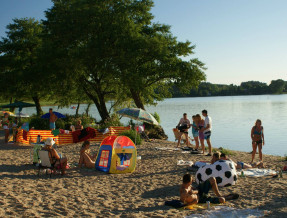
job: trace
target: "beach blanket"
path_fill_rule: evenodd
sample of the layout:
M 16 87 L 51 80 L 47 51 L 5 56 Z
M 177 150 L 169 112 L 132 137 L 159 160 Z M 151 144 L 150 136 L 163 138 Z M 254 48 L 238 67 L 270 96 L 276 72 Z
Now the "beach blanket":
M 269 176 L 277 174 L 276 173 L 276 171 L 269 169 L 261 169 L 251 168 L 253 169 L 248 169 L 244 170 L 244 176 L 255 177 Z M 241 172 L 237 172 L 238 175 L 241 175 Z
M 192 166 L 193 164 L 193 162 L 192 161 L 188 161 L 178 160 L 177 165 L 184 166 Z
M 88 127 L 82 130 L 78 130 L 73 132 L 72 131 L 73 143 L 75 143 L 88 140 L 89 139 L 94 138 L 96 135 L 96 130 L 90 127 Z
M 181 150 L 181 148 L 167 147 L 155 147 L 156 150 L 172 151 L 176 151 Z
M 195 166 L 200 168 L 201 167 L 206 165 L 207 163 L 206 162 L 198 161 L 196 162 L 195 162 L 194 166 L 195 164 Z
M 177 209 L 196 210 L 199 209 L 207 209 L 207 205 L 206 203 L 202 203 L 191 205 L 186 205 L 179 200 L 172 200 L 170 201 L 166 201 L 165 204 L 167 206 L 171 206 Z M 218 205 L 224 205 L 222 204 L 210 204 L 211 207 L 217 205 L 217 207 L 221 207 Z
M 216 207 L 212 207 L 211 210 L 206 210 L 204 214 L 193 214 L 189 216 L 184 217 L 187 218 L 220 218 L 220 217 L 224 218 L 228 217 L 229 218 L 240 218 L 261 217 L 269 213 L 267 212 L 269 211 L 264 211 L 256 209 L 237 209 L 229 207 L 223 206 L 214 206 Z

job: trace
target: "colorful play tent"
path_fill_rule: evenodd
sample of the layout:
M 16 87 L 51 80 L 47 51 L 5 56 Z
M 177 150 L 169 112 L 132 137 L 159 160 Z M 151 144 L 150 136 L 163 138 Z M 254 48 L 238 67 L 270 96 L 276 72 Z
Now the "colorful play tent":
M 136 147 L 132 140 L 125 136 L 116 136 L 112 135 L 114 136 L 109 136 L 105 138 L 102 142 L 100 146 L 95 165 L 96 169 L 102 171 L 112 173 L 130 173 L 134 171 L 136 166 L 136 160 L 137 156 Z

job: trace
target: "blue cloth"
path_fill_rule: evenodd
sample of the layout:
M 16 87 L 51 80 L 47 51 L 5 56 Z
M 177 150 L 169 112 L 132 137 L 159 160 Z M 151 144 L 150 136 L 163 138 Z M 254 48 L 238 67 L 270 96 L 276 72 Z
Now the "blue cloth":
M 193 137 L 198 137 L 199 135 L 199 133 L 197 129 L 196 130 L 197 127 L 195 123 L 196 122 L 193 122 L 192 127 L 192 133 Z
M 55 122 L 50 122 L 50 129 L 55 129 L 56 125 L 55 127 Z

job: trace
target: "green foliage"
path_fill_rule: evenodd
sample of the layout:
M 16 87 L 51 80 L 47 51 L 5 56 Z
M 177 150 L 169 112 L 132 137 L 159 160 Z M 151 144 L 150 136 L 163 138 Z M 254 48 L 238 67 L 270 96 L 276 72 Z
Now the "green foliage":
M 155 119 L 156 119 L 159 124 L 160 122 L 160 117 L 158 113 L 156 111 L 153 115 Z
M 218 151 L 227 155 L 233 155 L 233 152 L 231 150 L 220 147 L 221 148 L 216 149 L 218 148 L 214 148 L 213 147 L 212 152 L 214 152 Z
M 29 117 L 31 118 L 26 118 L 26 122 L 29 122 L 29 128 L 32 129 L 30 128 L 34 127 L 34 129 L 39 130 L 49 130 L 49 119 L 44 119 L 34 115 L 34 116 Z
M 137 145 L 141 145 L 142 144 L 142 140 L 140 135 L 135 133 L 137 132 L 134 130 L 127 130 L 129 131 L 125 131 L 120 134 L 121 135 L 129 137 L 133 142 Z M 135 143 L 135 139 L 136 139 L 136 143 Z
M 269 86 L 270 90 L 272 94 L 282 94 L 285 88 L 286 84 L 286 82 L 281 79 L 277 79 L 279 80 L 272 80 Z
M 108 128 L 111 126 L 123 126 L 123 125 L 120 121 L 120 119 L 118 115 L 116 114 L 112 114 L 111 117 L 106 120 L 102 123 L 101 123 L 99 128 L 101 129 Z

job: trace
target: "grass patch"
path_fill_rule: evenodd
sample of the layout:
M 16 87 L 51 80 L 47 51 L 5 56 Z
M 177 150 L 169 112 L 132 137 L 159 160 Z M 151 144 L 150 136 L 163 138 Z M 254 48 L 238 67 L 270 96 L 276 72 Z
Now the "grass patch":
M 213 147 L 212 152 L 217 152 L 218 151 L 227 155 L 233 155 L 233 152 L 231 150 L 220 147 L 221 148 L 214 148 Z

